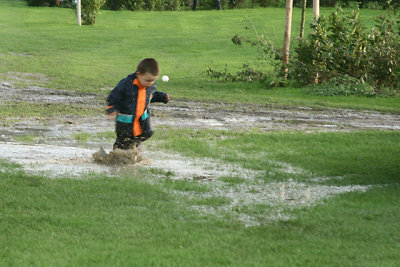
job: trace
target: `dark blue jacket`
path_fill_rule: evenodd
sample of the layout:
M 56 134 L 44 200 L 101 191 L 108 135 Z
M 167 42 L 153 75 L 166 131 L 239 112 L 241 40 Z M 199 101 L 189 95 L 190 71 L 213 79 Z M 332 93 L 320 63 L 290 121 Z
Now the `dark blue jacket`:
M 138 87 L 132 83 L 136 78 L 136 73 L 134 73 L 129 75 L 125 78 L 120 81 L 117 85 L 111 92 L 107 99 L 108 104 L 107 113 L 111 113 L 117 111 L 124 114 L 131 115 L 135 118 L 136 114 L 137 99 L 138 91 Z M 157 91 L 155 84 L 151 86 L 146 88 L 146 100 L 145 109 L 150 113 L 148 108 L 149 102 L 160 102 L 167 103 L 167 93 Z

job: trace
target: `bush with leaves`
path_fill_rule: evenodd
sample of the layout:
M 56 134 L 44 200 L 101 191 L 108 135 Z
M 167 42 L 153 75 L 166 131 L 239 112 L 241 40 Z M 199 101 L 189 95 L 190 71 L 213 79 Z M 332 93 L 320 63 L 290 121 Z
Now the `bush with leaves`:
M 362 8 L 382 9 L 395 8 L 399 7 L 400 5 L 400 0 L 359 0 L 355 1 L 349 0 L 343 0 L 339 1 L 333 0 L 320 0 L 319 2 L 321 7 L 334 7 L 338 5 L 345 7 L 353 7 L 357 5 L 358 5 Z M 298 7 L 302 7 L 303 3 L 303 0 L 294 0 L 293 2 L 294 6 Z M 307 7 L 312 7 L 313 3 L 313 1 L 307 1 Z
M 400 18 L 394 17 L 390 11 L 384 16 L 375 18 L 375 27 L 369 31 L 360 23 L 360 13 L 358 8 L 346 14 L 338 7 L 329 17 L 322 16 L 316 21 L 310 25 L 312 30 L 308 37 L 300 40 L 290 60 L 288 79 L 293 79 L 302 85 L 316 85 L 311 92 L 329 95 L 362 95 L 371 96 L 376 94 L 391 95 L 400 95 Z M 265 34 L 259 35 L 250 19 L 248 19 L 254 31 L 256 38 L 247 38 L 236 34 L 231 41 L 236 45 L 248 44 L 257 47 L 258 55 L 255 61 L 256 68 L 247 63 L 243 64 L 242 69 L 235 73 L 229 72 L 227 66 L 224 71 L 219 71 L 210 66 L 206 69 L 209 77 L 226 81 L 244 81 L 248 82 L 259 81 L 265 83 L 267 87 L 283 86 L 289 82 L 282 73 L 282 50 L 274 48 L 272 42 L 268 40 Z M 269 68 L 265 65 L 273 66 L 273 71 Z
M 96 17 L 99 13 L 101 7 L 105 4 L 105 0 L 81 0 L 81 10 L 82 24 L 85 25 L 92 25 L 95 23 Z M 76 12 L 76 5 L 72 6 Z
M 107 0 L 105 4 L 105 8 L 112 10 L 128 9 L 129 9 L 128 6 L 130 6 L 130 1 L 128 0 Z
M 296 53 L 295 60 L 291 59 L 290 70 L 291 77 L 295 77 L 301 84 L 309 84 L 314 82 L 317 78 L 317 72 L 320 83 L 321 82 L 328 80 L 332 74 L 329 70 L 329 66 L 332 65 L 333 57 L 331 51 L 332 45 L 329 41 L 326 19 L 321 18 L 319 22 L 311 25 L 312 29 L 312 32 L 307 39 L 300 40 L 298 47 L 295 49 Z
M 374 87 L 366 83 L 361 82 L 353 77 L 346 75 L 340 76 L 333 78 L 330 80 L 321 84 L 315 84 L 306 88 L 306 92 L 318 95 L 334 96 L 335 95 L 346 95 L 344 96 L 352 95 L 375 96 L 376 94 Z
M 186 6 L 188 6 L 187 0 L 106 0 L 106 4 L 105 7 L 112 10 L 117 10 L 124 9 L 138 11 L 142 10 L 155 11 L 177 10 L 181 10 Z
M 285 7 L 286 3 L 286 1 L 282 0 L 257 0 L 256 3 L 257 4 L 262 7 Z
M 360 14 L 358 8 L 347 15 L 339 8 L 328 18 L 322 16 L 311 25 L 312 31 L 308 37 L 300 41 L 298 46 L 295 50 L 295 55 L 291 60 L 291 75 L 302 84 L 309 84 L 313 82 L 322 83 L 327 82 L 334 78 L 348 76 L 353 78 L 363 83 L 367 83 L 375 88 L 378 93 L 384 88 L 398 91 L 400 83 L 400 19 L 393 17 L 390 12 L 386 15 L 375 19 L 376 23 L 374 28 L 368 33 L 360 22 Z
M 380 90 L 385 87 L 395 88 L 399 89 L 400 85 L 400 19 L 396 19 L 391 16 L 381 16 L 375 20 L 376 22 L 376 28 L 373 28 L 371 32 L 368 36 L 368 45 L 367 49 L 369 58 L 368 67 L 367 81 L 372 84 Z
M 256 70 L 246 63 L 244 63 L 241 70 L 234 74 L 230 73 L 227 69 L 227 67 L 226 66 L 224 71 L 218 71 L 214 70 L 213 66 L 208 66 L 206 71 L 209 77 L 226 81 L 235 82 L 241 81 L 242 82 L 247 82 L 260 81 L 267 80 L 267 76 L 264 72 Z
M 56 6 L 56 1 L 54 0 L 27 0 L 27 4 L 30 6 Z

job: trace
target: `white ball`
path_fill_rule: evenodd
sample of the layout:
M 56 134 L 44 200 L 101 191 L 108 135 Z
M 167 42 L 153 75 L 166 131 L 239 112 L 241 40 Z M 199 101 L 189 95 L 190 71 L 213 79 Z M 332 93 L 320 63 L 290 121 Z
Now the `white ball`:
M 167 75 L 163 75 L 165 76 L 162 76 L 162 81 L 164 82 L 168 82 L 169 81 L 169 77 Z

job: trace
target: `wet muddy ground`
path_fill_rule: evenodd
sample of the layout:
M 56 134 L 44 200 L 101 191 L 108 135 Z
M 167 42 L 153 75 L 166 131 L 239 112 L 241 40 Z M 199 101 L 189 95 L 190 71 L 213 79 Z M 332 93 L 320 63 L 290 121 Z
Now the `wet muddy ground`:
M 207 186 L 211 189 L 206 193 L 174 191 L 174 193 L 192 198 L 211 198 L 215 197 L 226 198 L 225 202 L 216 208 L 205 205 L 198 205 L 192 207 L 205 215 L 223 216 L 227 213 L 234 214 L 240 222 L 248 226 L 258 225 L 266 220 L 289 219 L 293 209 L 316 204 L 322 199 L 345 192 L 367 190 L 369 186 L 344 186 L 340 187 L 319 185 L 316 177 L 312 178 L 308 184 L 292 181 L 277 183 L 267 183 L 262 178 L 265 173 L 218 161 L 208 158 L 188 158 L 178 154 L 157 149 L 157 146 L 144 146 L 140 154 L 144 159 L 128 168 L 157 169 L 169 174 L 169 179 L 180 180 L 194 180 Z M 101 114 L 94 116 L 54 116 L 50 114 L 42 117 L 3 117 L 0 126 L 0 157 L 20 164 L 28 172 L 39 173 L 51 178 L 64 177 L 80 177 L 85 174 L 102 173 L 109 175 L 116 174 L 127 166 L 104 164 L 96 164 L 91 157 L 102 146 L 107 153 L 111 151 L 112 141 L 100 138 L 83 142 L 78 141 L 72 137 L 77 134 L 95 134 L 114 130 L 114 125 Z M 290 130 L 307 132 L 367 130 L 376 129 L 400 130 L 400 114 L 383 113 L 371 111 L 359 111 L 340 109 L 316 109 L 304 107 L 276 108 L 266 105 L 235 104 L 178 100 L 174 100 L 166 105 L 157 103 L 152 106 L 152 124 L 155 129 L 164 125 L 176 128 L 243 130 L 255 128 L 266 131 L 283 130 Z M 96 108 L 104 108 L 106 95 L 100 94 L 77 93 L 72 91 L 51 90 L 42 86 L 18 86 L 19 79 L 27 80 L 31 77 L 46 84 L 46 77 L 34 74 L 13 73 L 7 76 L 14 78 L 0 82 L 0 104 L 14 103 L 57 104 L 57 103 Z M 308 174 L 303 170 L 276 161 L 277 171 L 293 174 Z M 265 212 L 255 215 L 245 211 L 266 204 Z M 235 177 L 241 179 L 239 183 L 228 183 L 220 177 Z M 148 182 L 157 183 L 164 178 L 156 177 Z M 26 136 L 33 136 L 31 143 L 26 141 Z M 322 177 L 321 180 L 334 179 L 338 178 Z

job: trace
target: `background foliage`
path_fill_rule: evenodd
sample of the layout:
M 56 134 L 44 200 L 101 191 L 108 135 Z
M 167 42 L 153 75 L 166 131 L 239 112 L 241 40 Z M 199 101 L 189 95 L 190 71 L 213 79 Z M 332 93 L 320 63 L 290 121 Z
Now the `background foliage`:
M 389 13 L 375 18 L 375 25 L 371 30 L 367 31 L 360 21 L 360 14 L 358 9 L 346 14 L 339 8 L 328 17 L 322 16 L 315 23 L 311 24 L 313 30 L 308 37 L 300 41 L 296 51 L 295 59 L 292 60 L 293 74 L 296 80 L 303 84 L 310 84 L 315 82 L 320 84 L 331 81 L 331 79 L 340 77 L 341 84 L 353 86 L 355 81 L 360 85 L 365 84 L 366 87 L 372 86 L 378 94 L 386 89 L 397 91 L 400 84 L 400 20 Z M 366 92 L 370 95 L 370 90 L 366 88 Z
M 81 0 L 82 6 L 81 13 L 82 11 L 82 23 L 85 25 L 90 25 L 94 24 L 96 20 L 96 16 L 98 15 L 100 8 L 104 5 L 105 1 L 106 0 Z
M 322 14 L 319 19 L 310 24 L 311 30 L 308 36 L 302 39 L 296 39 L 297 46 L 291 54 L 289 76 L 283 75 L 281 67 L 282 53 L 282 48 L 274 48 L 273 42 L 269 39 L 267 34 L 258 34 L 250 18 L 249 21 L 255 34 L 251 37 L 244 37 L 238 34 L 232 38 L 232 42 L 236 45 L 248 44 L 257 47 L 257 58 L 252 64 L 245 63 L 240 71 L 233 73 L 229 72 L 227 67 L 222 71 L 218 71 L 212 66 L 207 67 L 207 73 L 211 78 L 234 82 L 241 81 L 247 82 L 260 81 L 268 87 L 283 86 L 295 82 L 295 86 L 304 85 L 311 85 L 316 86 L 310 92 L 326 95 L 361 95 L 372 96 L 376 94 L 389 95 L 398 95 L 400 84 L 400 17 L 393 15 L 392 9 L 374 19 L 374 26 L 368 30 L 361 21 L 360 12 L 358 8 L 346 13 L 339 7 L 328 17 Z
M 167 10 L 188 10 L 192 6 L 193 0 L 106 0 L 104 7 L 111 10 L 119 10 L 123 9 L 130 10 L 156 10 L 160 11 Z M 381 9 L 385 9 L 389 7 L 400 7 L 400 0 L 394 0 L 390 1 L 386 0 L 364 0 L 354 1 L 344 0 L 340 1 L 328 0 L 320 0 L 320 7 L 333 7 L 339 4 L 345 7 L 359 5 L 363 8 Z M 266 7 L 285 7 L 285 0 L 221 0 L 221 5 L 224 9 L 239 8 Z M 56 0 L 26 0 L 29 6 L 56 6 Z M 197 9 L 216 9 L 217 5 L 215 0 L 201 0 L 197 2 Z M 61 0 L 61 5 L 66 6 L 70 6 L 74 4 L 74 0 Z M 294 7 L 302 7 L 302 0 L 294 0 Z M 307 7 L 312 7 L 312 1 L 308 0 L 307 3 Z

